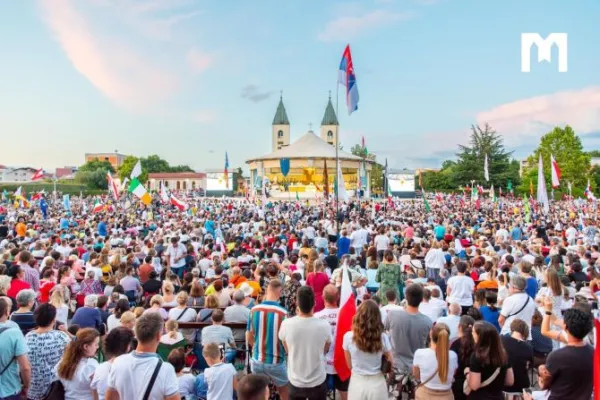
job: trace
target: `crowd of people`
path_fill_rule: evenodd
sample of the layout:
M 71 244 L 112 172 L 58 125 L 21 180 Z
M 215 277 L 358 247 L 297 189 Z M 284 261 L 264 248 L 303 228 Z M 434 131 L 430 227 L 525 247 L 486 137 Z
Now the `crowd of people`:
M 595 202 L 576 200 L 552 202 L 548 212 L 511 197 L 471 204 L 451 195 L 433 200 L 350 201 L 337 206 L 334 201 L 305 202 L 197 198 L 190 194 L 186 212 L 156 200 L 150 206 L 115 203 L 94 214 L 92 197 L 73 198 L 67 211 L 59 201 L 48 200 L 44 215 L 35 202 L 28 208 L 10 202 L 0 203 L 0 400 L 42 399 L 229 400 L 306 399 L 379 400 L 391 398 L 442 399 L 558 399 L 588 400 L 592 397 L 597 306 L 600 293 L 600 232 Z M 357 306 L 350 331 L 337 334 L 341 288 L 348 280 Z M 340 369 L 340 362 L 349 368 L 349 376 Z

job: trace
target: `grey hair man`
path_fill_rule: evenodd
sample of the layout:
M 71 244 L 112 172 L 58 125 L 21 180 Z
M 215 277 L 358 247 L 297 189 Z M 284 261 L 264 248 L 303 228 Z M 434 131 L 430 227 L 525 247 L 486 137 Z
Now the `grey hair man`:
M 513 320 L 518 319 L 523 320 L 528 326 L 530 331 L 527 340 L 532 340 L 531 335 L 531 329 L 532 319 L 536 309 L 535 301 L 526 293 L 527 280 L 522 276 L 518 275 L 511 278 L 510 286 L 509 290 L 510 296 L 506 298 L 502 304 L 502 308 L 498 320 L 499 325 L 502 326 L 501 335 L 510 334 L 510 326 Z
M 450 329 L 449 341 L 451 341 L 458 338 L 458 328 L 461 316 L 462 308 L 458 303 L 451 303 L 448 308 L 448 315 L 437 319 L 437 323 L 443 323 L 447 325 Z

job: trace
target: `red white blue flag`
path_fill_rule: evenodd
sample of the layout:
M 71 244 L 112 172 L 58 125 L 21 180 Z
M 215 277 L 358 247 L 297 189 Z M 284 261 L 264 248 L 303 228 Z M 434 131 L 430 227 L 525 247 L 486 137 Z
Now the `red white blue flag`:
M 340 64 L 338 76 L 338 82 L 346 87 L 346 102 L 349 115 L 358 109 L 359 96 L 358 89 L 356 82 L 356 76 L 354 70 L 350 47 L 348 44 L 344 51 Z

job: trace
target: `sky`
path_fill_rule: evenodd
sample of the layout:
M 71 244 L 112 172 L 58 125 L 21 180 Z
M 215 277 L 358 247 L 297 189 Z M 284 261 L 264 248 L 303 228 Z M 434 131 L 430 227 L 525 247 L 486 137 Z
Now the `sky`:
M 344 47 L 350 43 L 360 97 L 359 109 L 349 117 L 345 105 L 344 88 L 339 86 L 340 141 L 347 150 L 364 136 L 369 150 L 395 168 L 439 167 L 442 161 L 455 155 L 458 143 L 467 143 L 470 125 L 488 123 L 504 137 L 505 144 L 516 158 L 525 158 L 552 127 L 570 124 L 581 137 L 586 149 L 600 149 L 600 23 L 600 1 L 592 0 L 565 1 L 561 0 L 365 0 L 359 1 L 275 0 L 12 0 L 2 2 L 0 16 L 0 138 L 0 164 L 52 168 L 84 164 L 84 152 L 117 152 L 139 156 L 158 154 L 172 164 L 187 164 L 200 171 L 209 168 L 222 168 L 227 151 L 231 168 L 244 167 L 246 159 L 271 152 L 271 124 L 281 91 L 291 125 L 292 142 L 312 127 L 317 132 L 331 91 L 335 105 L 337 72 Z M 558 72 L 558 49 L 554 45 L 550 62 L 537 62 L 537 49 L 531 50 L 531 73 L 521 73 L 521 36 L 523 32 L 568 34 L 568 72 Z

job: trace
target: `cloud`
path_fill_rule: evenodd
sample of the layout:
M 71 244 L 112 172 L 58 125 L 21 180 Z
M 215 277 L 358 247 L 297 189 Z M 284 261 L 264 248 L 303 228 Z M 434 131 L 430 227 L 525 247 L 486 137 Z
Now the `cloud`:
M 488 122 L 495 129 L 504 136 L 507 145 L 517 146 L 532 139 L 537 139 L 557 126 L 571 125 L 578 134 L 582 135 L 600 131 L 600 86 L 594 86 L 578 90 L 566 91 L 519 100 L 497 106 L 490 110 L 478 113 L 476 117 L 477 123 L 482 124 Z
M 159 53 L 160 47 L 152 48 L 156 41 L 148 41 L 147 36 L 160 36 L 164 38 L 170 33 L 179 15 L 174 9 L 168 18 L 148 17 L 145 11 L 136 11 L 133 5 L 152 4 L 156 7 L 167 7 L 167 1 L 133 2 L 129 0 L 96 0 L 88 4 L 96 7 L 85 12 L 75 7 L 83 3 L 75 3 L 69 0 L 39 0 L 41 15 L 54 37 L 77 72 L 83 76 L 106 97 L 118 105 L 131 111 L 140 112 L 147 111 L 171 97 L 181 86 L 179 66 L 173 61 L 178 57 L 164 57 L 164 50 Z M 146 40 L 139 42 L 140 36 L 145 36 Z M 122 14 L 127 14 L 126 22 Z M 179 4 L 176 0 L 173 4 Z
M 248 84 L 241 89 L 241 97 L 255 103 L 261 102 L 267 99 L 272 96 L 276 92 L 272 91 L 261 91 L 258 86 L 252 84 Z
M 341 16 L 327 23 L 324 30 L 317 35 L 318 39 L 325 42 L 340 41 L 347 41 L 354 37 L 373 29 L 379 28 L 399 21 L 407 20 L 413 17 L 413 13 L 408 12 L 396 13 L 384 10 L 376 10 L 359 16 Z
M 211 67 L 214 63 L 215 59 L 213 55 L 207 53 L 201 52 L 193 47 L 187 54 L 187 58 L 188 64 L 193 72 L 198 73 L 202 72 Z

